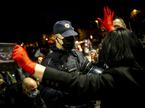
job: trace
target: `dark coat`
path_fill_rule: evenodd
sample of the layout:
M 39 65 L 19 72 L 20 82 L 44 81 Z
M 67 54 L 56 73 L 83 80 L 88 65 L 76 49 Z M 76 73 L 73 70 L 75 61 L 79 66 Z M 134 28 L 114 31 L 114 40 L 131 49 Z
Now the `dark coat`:
M 45 70 L 42 82 L 45 86 L 47 86 L 63 90 L 75 95 L 77 99 L 77 97 L 81 97 L 88 100 L 97 99 L 101 100 L 101 108 L 141 108 L 145 107 L 144 101 L 145 95 L 145 72 L 143 69 L 130 67 L 117 67 L 108 69 L 103 72 L 104 73 L 99 74 L 91 75 L 93 74 L 87 75 L 80 75 L 71 73 L 61 72 L 51 68 L 49 67 Z
M 68 51 L 56 50 L 52 53 L 48 54 L 44 60 L 43 59 L 42 65 L 47 66 L 49 66 L 56 69 L 67 72 L 68 73 L 84 74 L 87 70 L 87 73 L 91 65 L 91 61 L 90 63 L 87 58 L 82 53 L 78 51 L 73 49 L 72 51 Z M 46 87 L 42 85 L 41 86 L 41 94 L 46 103 L 49 108 L 64 108 L 66 104 L 68 107 L 68 104 L 74 105 L 82 104 L 82 101 L 81 103 L 76 100 L 73 95 L 69 95 L 69 93 L 60 91 L 50 87 Z M 83 102 L 83 104 L 86 103 L 88 102 Z

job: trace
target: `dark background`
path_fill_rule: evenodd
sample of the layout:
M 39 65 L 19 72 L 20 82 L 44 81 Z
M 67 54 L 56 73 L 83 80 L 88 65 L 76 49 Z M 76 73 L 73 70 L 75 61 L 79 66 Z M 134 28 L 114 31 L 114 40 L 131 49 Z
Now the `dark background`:
M 17 3 L 7 1 L 4 3 L 5 2 L 0 3 L 0 41 L 3 42 L 7 42 L 26 41 L 30 41 L 39 39 L 42 33 L 46 33 L 48 34 L 52 32 L 52 27 L 54 23 L 58 20 L 62 20 L 65 19 L 70 20 L 75 28 L 86 28 L 90 29 L 94 27 L 94 20 L 98 17 L 102 17 L 103 15 L 103 7 L 106 5 L 110 6 L 115 12 L 117 16 L 119 16 L 125 19 L 127 23 L 129 18 L 130 12 L 133 8 L 135 8 L 140 9 L 144 14 L 144 0 L 57 0 L 49 1 L 51 0 L 47 1 L 35 1 L 31 2 L 25 1 L 15 2 Z

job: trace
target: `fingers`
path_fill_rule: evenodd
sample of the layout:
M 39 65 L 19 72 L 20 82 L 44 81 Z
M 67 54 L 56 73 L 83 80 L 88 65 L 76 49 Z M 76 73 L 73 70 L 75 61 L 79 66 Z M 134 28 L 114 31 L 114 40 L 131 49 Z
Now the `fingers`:
M 112 15 L 112 19 L 114 16 L 114 12 L 113 10 L 111 17 Z
M 13 48 L 15 49 L 20 47 L 20 45 L 17 45 Z
M 104 7 L 104 20 L 107 16 L 107 7 Z
M 113 17 L 114 15 L 114 11 L 113 11 L 107 6 L 105 6 L 104 9 L 104 16 L 105 18 L 109 16 Z
M 107 9 L 106 9 L 108 14 L 110 15 L 111 14 L 111 10 L 107 5 Z
M 13 50 L 12 55 L 13 59 L 16 60 L 20 58 L 18 57 L 25 55 L 26 53 L 24 49 L 24 48 L 19 45 L 16 45 Z
M 101 18 L 97 18 L 97 19 L 101 24 L 103 22 Z
M 20 52 L 25 52 L 25 50 L 22 46 L 18 45 L 16 45 L 13 50 L 13 52 L 19 51 Z
M 17 60 L 21 55 L 20 51 L 16 49 L 16 50 L 13 51 L 12 56 L 14 60 Z

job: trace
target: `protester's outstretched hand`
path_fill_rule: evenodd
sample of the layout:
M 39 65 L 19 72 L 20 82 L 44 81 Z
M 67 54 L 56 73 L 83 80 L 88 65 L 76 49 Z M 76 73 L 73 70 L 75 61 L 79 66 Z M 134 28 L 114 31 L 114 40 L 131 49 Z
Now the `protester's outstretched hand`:
M 104 18 L 103 19 L 99 18 L 97 18 L 100 23 L 101 21 L 101 24 L 107 29 L 105 30 L 112 31 L 114 30 L 113 22 L 114 12 L 113 10 L 112 12 L 110 8 L 106 6 L 105 8 L 104 6 Z
M 36 63 L 30 60 L 30 58 L 29 58 L 27 53 L 25 49 L 19 45 L 16 45 L 13 50 L 13 51 L 12 55 L 15 62 L 23 69 L 31 75 L 34 73 L 35 69 L 35 67 Z

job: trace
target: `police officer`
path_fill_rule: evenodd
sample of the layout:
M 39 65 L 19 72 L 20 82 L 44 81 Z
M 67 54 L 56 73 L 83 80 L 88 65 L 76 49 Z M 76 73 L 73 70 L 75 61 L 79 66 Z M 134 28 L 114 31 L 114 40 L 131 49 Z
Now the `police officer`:
M 56 48 L 52 50 L 54 51 L 53 52 L 47 55 L 45 59 L 42 61 L 42 65 L 47 66 L 49 66 L 55 68 L 59 70 L 69 72 L 67 73 L 77 72 L 77 74 L 82 74 L 86 72 L 84 71 L 87 71 L 91 65 L 91 64 L 85 56 L 80 52 L 74 48 L 75 40 L 75 36 L 79 35 L 78 34 L 74 29 L 72 26 L 70 21 L 66 20 L 60 20 L 62 21 L 58 21 L 54 24 L 53 29 L 54 34 L 55 38 Z M 49 88 L 44 88 L 42 87 L 41 93 L 44 99 L 48 105 L 48 107 L 52 106 L 53 108 L 58 106 L 60 108 L 61 105 L 59 105 L 65 102 L 62 102 L 63 99 L 61 99 L 67 96 L 65 95 L 64 97 L 64 93 L 61 92 L 57 90 L 57 91 L 53 89 Z M 69 97 L 69 99 L 72 98 L 74 97 Z M 65 101 L 66 103 L 66 100 L 68 100 L 67 98 Z M 64 105 L 61 106 L 64 107 Z M 72 101 L 74 101 L 73 99 Z M 79 73 L 80 72 L 82 73 Z
M 78 34 L 74 29 L 72 26 L 70 21 L 64 20 L 60 20 L 62 21 L 58 21 L 54 24 L 53 29 L 54 34 L 55 38 L 56 48 L 57 49 L 53 50 L 53 53 L 47 55 L 47 57 L 43 60 L 42 64 L 45 66 L 49 66 L 54 67 L 60 70 L 64 70 L 68 72 L 74 72 L 78 70 L 81 71 L 79 70 L 83 71 L 88 68 L 87 65 L 88 67 L 90 63 L 86 57 L 84 57 L 83 53 L 82 53 L 78 51 L 74 48 L 75 40 L 75 38 Z

